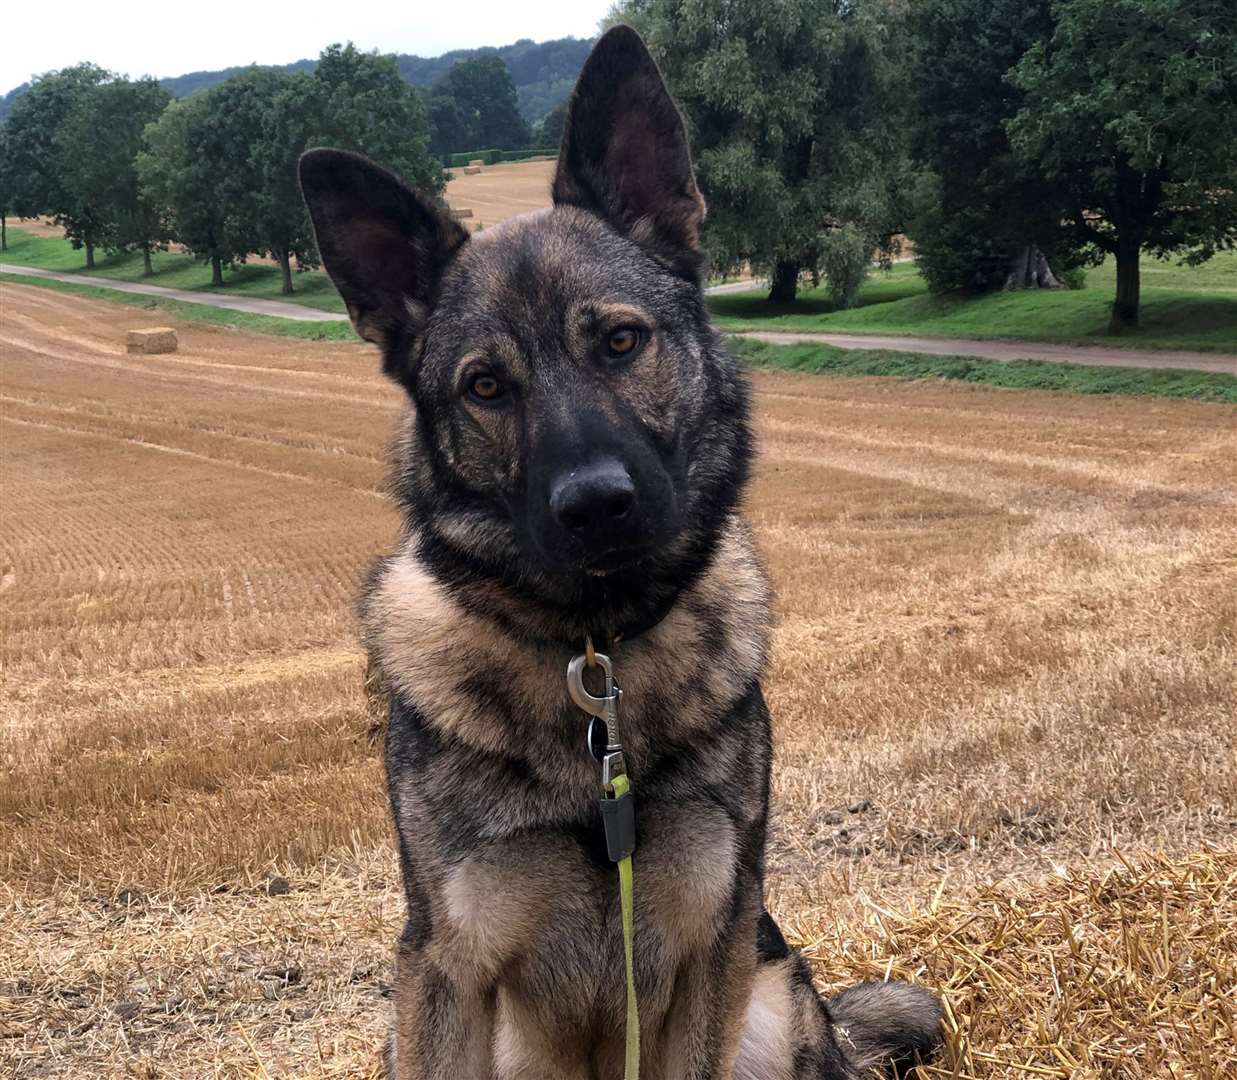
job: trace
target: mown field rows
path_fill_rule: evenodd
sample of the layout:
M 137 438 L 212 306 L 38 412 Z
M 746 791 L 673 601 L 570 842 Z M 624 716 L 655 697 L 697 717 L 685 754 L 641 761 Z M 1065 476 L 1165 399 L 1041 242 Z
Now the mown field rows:
M 769 903 L 830 985 L 893 970 L 947 991 L 953 1034 L 940 1076 L 1219 1079 L 1237 1068 L 1237 717 L 1237 409 L 1227 405 L 1007 391 L 924 381 L 836 379 L 762 372 L 755 377 L 762 452 L 749 507 L 780 595 L 769 693 L 777 741 Z M 0 1074 L 22 1077 L 374 1076 L 401 906 L 374 735 L 381 711 L 367 698 L 351 603 L 368 560 L 392 544 L 398 521 L 382 497 L 385 451 L 402 403 L 366 346 L 272 338 L 184 322 L 175 356 L 127 356 L 122 331 L 143 321 L 131 308 L 5 283 L 2 326 L 3 602 L 0 804 Z

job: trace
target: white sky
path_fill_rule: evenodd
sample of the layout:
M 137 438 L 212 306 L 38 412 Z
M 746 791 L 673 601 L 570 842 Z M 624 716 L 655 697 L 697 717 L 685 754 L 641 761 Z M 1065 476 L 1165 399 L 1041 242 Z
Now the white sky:
M 326 44 L 351 40 L 362 48 L 432 57 L 452 49 L 504 45 L 525 37 L 539 41 L 565 36 L 592 37 L 612 0 L 442 0 L 398 3 L 339 0 L 300 0 L 296 3 L 274 4 L 267 0 L 198 0 L 189 4 L 166 0 L 121 0 L 112 4 L 91 0 L 60 0 L 50 4 L 26 2 L 8 5 L 2 24 L 0 59 L 0 95 L 38 73 L 88 60 L 129 77 L 147 74 L 163 77 L 250 63 L 277 64 L 317 55 Z

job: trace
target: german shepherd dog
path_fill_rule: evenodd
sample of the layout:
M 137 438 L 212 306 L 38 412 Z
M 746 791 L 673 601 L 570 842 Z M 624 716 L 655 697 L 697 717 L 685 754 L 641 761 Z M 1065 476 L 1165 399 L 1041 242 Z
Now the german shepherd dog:
M 623 690 L 621 730 L 636 801 L 635 967 L 643 1080 L 838 1080 L 898 1072 L 936 1045 L 940 1010 L 930 994 L 900 983 L 863 983 L 822 1002 L 802 956 L 789 948 L 762 902 L 771 754 L 770 722 L 761 689 L 770 620 L 770 590 L 739 508 L 753 450 L 746 379 L 711 327 L 702 292 L 701 201 L 680 115 L 639 35 L 619 26 L 598 41 L 575 87 L 552 191 L 554 205 L 471 236 L 445 211 L 366 159 L 330 149 L 308 151 L 299 171 L 322 257 L 360 336 L 381 347 L 385 371 L 405 388 L 412 404 L 397 444 L 393 489 L 406 523 L 398 549 L 375 568 L 361 605 L 369 649 L 392 694 L 385 758 L 408 913 L 395 958 L 395 1019 L 387 1065 L 396 1080 L 616 1080 L 623 1074 L 626 994 L 619 879 L 602 837 L 599 770 L 564 679 L 569 660 L 591 640 L 610 653 Z

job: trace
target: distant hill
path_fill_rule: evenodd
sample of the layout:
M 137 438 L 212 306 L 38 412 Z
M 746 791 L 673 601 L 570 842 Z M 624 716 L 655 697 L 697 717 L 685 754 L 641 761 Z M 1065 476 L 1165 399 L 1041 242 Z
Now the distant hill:
M 243 65 L 212 71 L 202 71 L 190 73 L 176 77 L 162 78 L 159 83 L 174 97 L 180 98 L 215 86 L 249 69 L 250 65 Z M 290 73 L 311 73 L 315 70 L 317 63 L 316 59 L 304 59 L 283 65 L 271 65 L 273 69 Z
M 30 82 L 24 82 L 16 87 L 0 98 L 0 122 L 7 118 L 8 114 L 11 109 L 13 102 L 23 93 L 30 88 Z
M 488 54 L 498 55 L 507 65 L 517 92 L 518 107 L 525 120 L 537 121 L 569 95 L 592 44 L 591 40 L 567 37 L 540 43 L 525 38 L 505 47 L 484 47 L 468 50 L 457 50 L 429 59 L 406 55 L 398 56 L 400 71 L 406 80 L 418 86 L 427 86 L 436 81 L 456 62 Z
M 588 40 L 567 37 L 539 43 L 526 38 L 506 46 L 455 50 L 430 59 L 402 53 L 396 56 L 401 74 L 412 85 L 429 86 L 458 61 L 489 54 L 499 55 L 507 65 L 517 92 L 519 111 L 530 122 L 538 120 L 568 96 L 592 43 Z M 248 68 L 239 66 L 213 71 L 201 71 L 160 80 L 163 87 L 176 98 L 215 86 Z M 0 121 L 6 118 L 14 100 L 30 86 L 27 82 L 0 98 Z M 277 65 L 275 69 L 291 72 L 313 72 L 317 60 L 305 59 L 284 65 Z

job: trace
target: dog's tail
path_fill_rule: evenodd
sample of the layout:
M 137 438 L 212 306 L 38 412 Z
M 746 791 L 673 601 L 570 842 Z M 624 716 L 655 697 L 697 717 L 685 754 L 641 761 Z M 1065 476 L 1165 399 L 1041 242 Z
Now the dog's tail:
M 866 982 L 848 988 L 827 1002 L 837 1039 L 855 1075 L 864 1078 L 879 1076 L 899 1078 L 916 1063 L 928 1061 L 942 1039 L 941 1025 L 942 1009 L 937 999 L 924 989 L 901 982 Z

